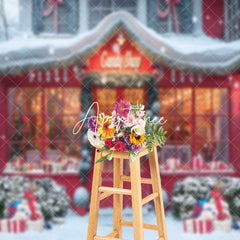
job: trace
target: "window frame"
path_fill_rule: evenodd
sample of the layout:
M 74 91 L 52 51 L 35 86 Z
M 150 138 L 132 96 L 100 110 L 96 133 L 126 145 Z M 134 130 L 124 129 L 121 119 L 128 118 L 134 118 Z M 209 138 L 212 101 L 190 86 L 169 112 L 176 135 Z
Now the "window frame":
M 100 21 L 106 17 L 108 15 L 114 12 L 122 10 L 120 6 L 119 8 L 116 4 L 115 0 L 110 0 L 111 2 L 111 6 L 109 7 L 105 7 L 100 4 L 97 6 L 91 6 L 91 1 L 87 1 L 87 5 L 88 17 L 87 27 L 89 30 L 94 28 L 98 24 L 94 23 L 94 25 L 91 25 L 91 23 L 90 19 L 93 14 L 92 10 L 93 11 L 97 11 L 100 12 L 101 16 L 101 20 Z M 133 10 L 134 12 L 135 10 L 135 17 L 139 17 L 140 0 L 134 0 L 136 5 L 135 7 L 124 7 L 123 10 L 129 12 L 131 15 Z M 110 12 L 105 15 L 102 15 L 102 13 L 103 11 Z M 130 12 L 129 10 L 130 8 Z M 100 11 L 101 9 L 101 13 Z M 144 12 L 143 14 L 145 14 Z
M 81 27 L 80 24 L 80 6 L 81 1 L 79 0 L 75 0 L 76 5 L 77 5 L 75 14 L 68 12 L 72 8 L 74 7 L 71 7 L 72 2 L 68 1 L 64 2 L 67 4 L 66 7 L 67 15 L 65 19 L 67 18 L 68 21 L 67 26 L 71 25 L 75 23 L 76 25 L 74 30 L 70 30 L 68 26 L 66 29 L 66 31 L 62 32 L 56 32 L 56 30 L 51 32 L 49 31 L 44 31 L 44 18 L 48 18 L 50 15 L 52 18 L 53 12 L 48 16 L 43 16 L 43 7 L 44 2 L 41 0 L 33 0 L 32 7 L 31 5 L 32 11 L 32 29 L 33 33 L 41 37 L 70 37 L 75 34 L 78 33 Z M 58 25 L 59 23 L 59 17 L 59 13 L 58 16 Z M 52 23 L 53 27 L 54 25 L 54 20 Z
M 81 89 L 78 87 L 74 87 L 70 86 L 62 88 L 58 87 L 39 87 L 41 94 L 41 102 L 40 104 L 41 108 L 40 113 L 34 114 L 40 116 L 41 121 L 40 125 L 41 125 L 40 139 L 37 143 L 35 140 L 27 140 L 25 135 L 26 131 L 26 125 L 23 126 L 23 136 L 22 140 L 11 140 L 11 130 L 15 128 L 9 122 L 10 128 L 7 133 L 8 145 L 7 162 L 11 160 L 9 156 L 10 152 L 9 151 L 10 147 L 14 144 L 18 144 L 23 147 L 22 157 L 26 160 L 27 144 L 36 145 L 34 144 L 39 143 L 39 148 L 34 148 L 33 150 L 40 151 L 40 155 L 41 159 L 46 159 L 46 152 L 48 144 L 55 144 L 60 145 L 59 151 L 64 154 L 64 144 L 81 144 L 81 140 L 71 139 L 73 140 L 65 139 L 63 137 L 63 131 L 61 131 L 61 136 L 60 140 L 51 140 L 47 135 L 46 124 L 48 117 L 60 116 L 61 122 L 61 129 L 64 129 L 64 117 L 69 117 L 67 116 L 79 118 L 79 114 L 81 111 L 81 105 L 79 102 L 79 113 L 70 114 L 68 113 L 64 113 L 64 105 L 66 105 L 64 98 L 64 91 L 69 88 L 80 89 L 80 96 L 81 94 Z M 47 89 L 51 89 L 52 88 L 57 89 L 61 91 L 62 96 L 61 101 L 61 111 L 56 114 L 48 114 L 46 110 L 46 93 Z M 27 86 L 25 87 L 11 87 L 7 89 L 7 94 L 9 97 L 9 91 L 13 88 L 18 89 L 22 89 L 31 88 L 36 89 L 36 87 Z M 33 113 L 26 113 L 24 110 L 22 114 L 18 114 L 21 118 L 28 117 L 33 115 Z M 13 109 L 13 113 L 8 113 L 8 120 L 11 114 L 12 120 L 13 123 L 14 119 L 15 113 Z M 14 109 L 16 105 L 16 95 L 14 98 Z M 7 105 L 9 105 L 9 99 L 8 97 Z M 27 95 L 24 95 L 25 100 Z
M 206 143 L 206 141 L 201 141 L 197 138 L 196 121 L 197 117 L 224 117 L 228 120 L 227 132 L 228 130 L 227 140 L 220 140 L 216 141 L 215 136 L 214 125 L 211 125 L 211 138 L 209 142 L 211 145 L 211 158 L 210 162 L 221 159 L 215 159 L 214 154 L 214 147 L 213 149 L 214 144 L 222 144 L 227 143 L 228 147 L 227 153 L 228 157 L 226 163 L 229 164 L 232 162 L 229 160 L 230 156 L 231 139 L 230 136 L 230 117 L 231 107 L 229 98 L 230 94 L 230 88 L 227 86 L 221 86 L 220 89 L 226 89 L 228 97 L 227 108 L 228 106 L 227 113 L 224 114 L 220 113 L 214 113 L 213 108 L 213 93 L 214 89 L 219 89 L 219 87 L 209 86 L 200 86 L 196 87 L 186 86 L 177 86 L 174 88 L 171 86 L 162 86 L 158 86 L 158 90 L 163 89 L 174 89 L 176 94 L 178 89 L 182 89 L 186 88 L 191 89 L 192 93 L 192 110 L 191 108 L 192 114 L 178 114 L 175 109 L 173 114 L 162 114 L 161 111 L 159 116 L 168 118 L 169 117 L 173 117 L 175 118 L 181 116 L 185 117 L 190 115 L 191 119 L 191 139 L 186 141 L 182 140 L 178 141 L 176 139 L 176 134 L 174 130 L 174 141 L 167 141 L 167 144 L 175 146 L 175 153 L 176 155 L 178 145 L 186 144 L 186 143 L 190 144 L 191 148 L 191 156 L 196 156 L 197 152 L 196 147 L 197 149 L 197 143 L 202 143 L 202 142 Z M 196 114 L 196 89 L 211 89 L 211 114 Z M 176 128 L 176 119 L 174 122 L 174 128 Z M 175 97 L 174 99 L 176 103 L 177 98 L 175 93 Z M 159 98 L 160 107 L 161 106 L 161 102 Z M 164 163 L 163 158 L 161 163 Z

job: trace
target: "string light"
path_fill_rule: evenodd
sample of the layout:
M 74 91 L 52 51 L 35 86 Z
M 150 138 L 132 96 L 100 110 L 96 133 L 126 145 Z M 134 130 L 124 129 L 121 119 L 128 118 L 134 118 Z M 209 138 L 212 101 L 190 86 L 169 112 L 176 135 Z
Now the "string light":
M 52 55 L 55 53 L 55 49 L 53 48 L 49 48 L 49 54 Z
M 235 82 L 234 84 L 234 88 L 237 89 L 239 88 L 239 82 Z
M 196 23 L 198 20 L 199 19 L 195 16 L 193 16 L 192 21 L 194 23 Z

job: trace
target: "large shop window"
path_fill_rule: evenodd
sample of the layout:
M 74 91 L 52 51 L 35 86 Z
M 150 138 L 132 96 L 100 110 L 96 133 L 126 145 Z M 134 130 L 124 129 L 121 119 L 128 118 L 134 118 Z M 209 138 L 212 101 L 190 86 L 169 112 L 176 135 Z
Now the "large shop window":
M 8 153 L 8 162 L 6 171 L 26 171 L 55 173 L 58 172 L 76 172 L 80 156 L 80 136 L 72 134 L 73 125 L 79 120 L 80 106 L 79 98 L 80 96 L 80 88 L 10 88 L 8 91 Z
M 239 32 L 240 26 L 240 1 L 232 0 L 224 0 L 224 8 L 225 26 L 225 32 L 224 30 L 225 39 L 228 41 L 232 41 L 236 40 L 240 38 L 240 30 Z
M 123 10 L 128 12 L 135 16 L 137 16 L 137 0 L 133 0 L 129 1 L 125 0 L 89 0 L 88 2 L 89 16 L 88 18 L 89 28 L 93 28 L 94 27 L 105 17 L 109 14 L 116 11 Z
M 181 33 L 191 33 L 193 29 L 193 0 L 182 0 L 178 2 L 173 1 L 161 0 L 148 0 L 147 3 L 147 25 L 151 28 L 153 28 L 156 32 L 161 33 L 177 32 L 178 31 Z
M 48 34 L 73 34 L 77 33 L 78 29 L 79 9 L 79 0 L 56 1 L 40 0 L 33 0 L 33 30 L 36 35 L 41 33 Z
M 229 120 L 228 97 L 228 89 L 224 88 L 179 88 L 175 89 L 171 88 L 161 88 L 159 91 L 159 96 L 161 108 L 161 116 L 166 117 L 167 121 L 165 126 L 167 131 L 167 144 L 161 149 L 161 162 L 164 170 L 229 170 L 228 162 L 229 156 Z

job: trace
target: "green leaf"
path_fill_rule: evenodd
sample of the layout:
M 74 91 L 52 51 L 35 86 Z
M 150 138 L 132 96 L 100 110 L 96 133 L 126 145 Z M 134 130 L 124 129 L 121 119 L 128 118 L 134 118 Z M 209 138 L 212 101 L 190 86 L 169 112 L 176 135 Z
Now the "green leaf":
M 95 164 L 106 160 L 111 160 L 112 158 L 113 153 L 112 152 L 108 154 L 99 159 L 95 162 Z
M 111 153 L 107 155 L 107 160 L 112 160 L 113 152 L 111 152 Z
M 110 148 L 109 148 L 105 145 L 98 151 L 101 152 L 106 150 L 110 150 Z
M 137 155 L 139 154 L 137 153 L 136 153 L 133 151 L 129 151 L 129 159 L 131 163 L 135 161 L 133 160 L 135 160 Z

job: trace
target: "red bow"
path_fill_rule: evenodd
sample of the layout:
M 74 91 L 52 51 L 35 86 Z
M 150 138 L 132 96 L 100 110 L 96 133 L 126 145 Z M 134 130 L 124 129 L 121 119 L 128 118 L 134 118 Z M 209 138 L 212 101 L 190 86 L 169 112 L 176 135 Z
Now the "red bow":
M 25 192 L 24 196 L 28 201 L 29 208 L 31 213 L 30 218 L 32 220 L 36 220 L 40 218 L 41 217 L 40 214 L 36 213 L 35 205 L 34 204 L 37 200 L 37 199 L 32 192 Z
M 160 4 L 161 0 L 157 0 L 157 13 L 159 18 L 164 19 L 169 16 L 169 15 L 172 9 L 173 15 L 173 17 L 175 28 L 176 33 L 179 33 L 179 24 L 176 10 L 175 5 L 175 4 L 179 4 L 180 2 L 180 0 L 165 0 L 166 2 L 167 7 L 166 7 L 165 11 L 162 11 L 159 6 L 160 6 Z
M 58 33 L 58 8 L 58 4 L 63 4 L 63 0 L 42 0 L 44 1 L 48 1 L 49 5 L 49 7 L 47 9 L 43 10 L 43 15 L 44 17 L 49 16 L 53 11 L 54 17 L 54 22 L 55 32 Z
M 217 218 L 221 220 L 223 220 L 227 218 L 227 215 L 223 213 L 223 210 L 221 201 L 225 201 L 225 199 L 223 195 L 222 195 L 220 191 L 216 190 L 212 190 L 211 192 L 211 196 L 215 199 L 215 204 L 218 211 L 218 215 Z

